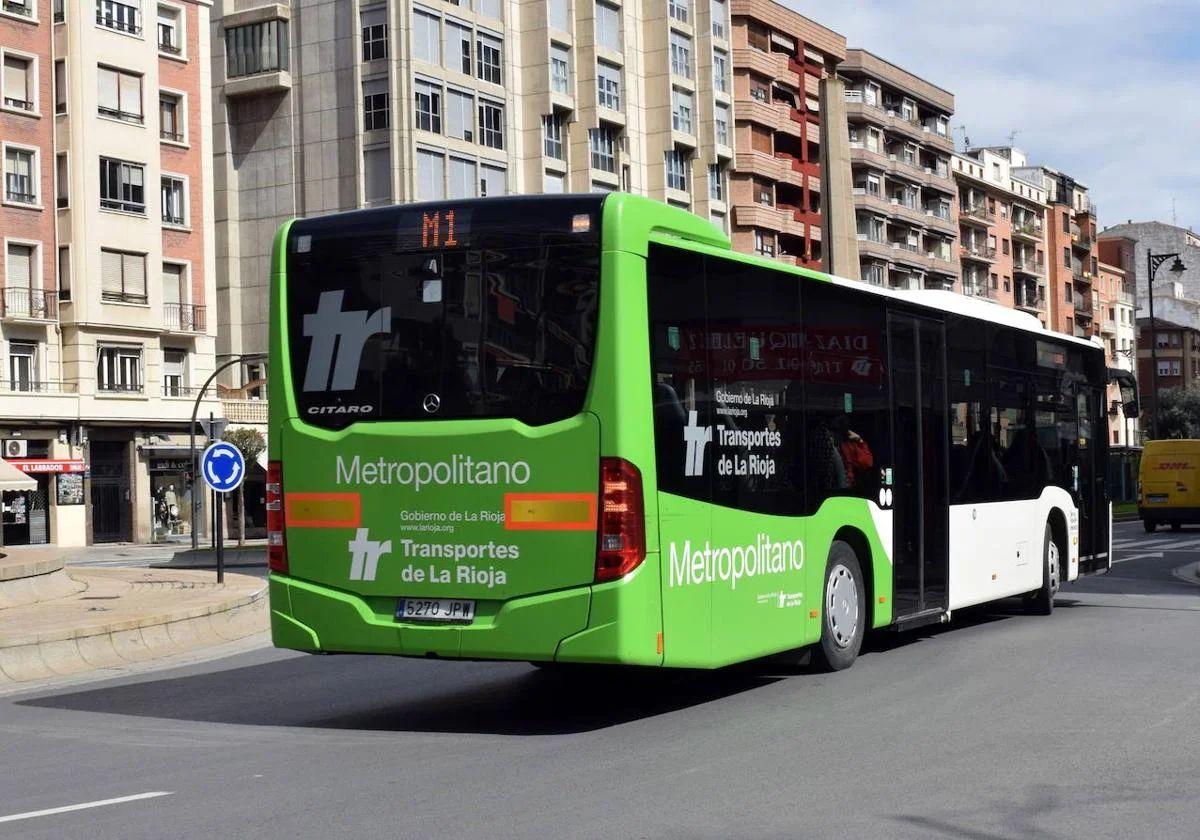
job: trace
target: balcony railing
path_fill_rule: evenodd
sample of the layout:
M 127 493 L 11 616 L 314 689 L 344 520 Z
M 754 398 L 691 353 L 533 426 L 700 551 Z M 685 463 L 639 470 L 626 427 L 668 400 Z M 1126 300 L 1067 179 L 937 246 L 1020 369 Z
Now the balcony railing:
M 991 288 L 990 286 L 982 282 L 978 283 L 964 282 L 963 293 L 968 296 L 980 297 L 993 300 L 996 296 L 996 290 Z
M 159 40 L 158 47 L 159 51 L 162 52 L 174 55 L 180 55 L 182 51 L 180 46 L 174 44 L 169 41 Z
M 994 220 L 996 214 L 989 210 L 986 205 L 981 204 L 973 206 L 960 208 L 960 217 L 965 216 L 980 219 L 986 221 Z
M 924 211 L 927 216 L 943 220 L 944 221 L 951 221 L 952 218 L 949 209 L 944 207 L 939 206 L 937 207 L 925 207 Z
M 33 111 L 33 104 L 31 100 L 17 98 L 5 96 L 3 100 L 4 105 L 10 107 L 26 111 Z
M 188 397 L 193 398 L 201 392 L 202 388 L 186 386 L 169 381 L 164 381 L 162 385 L 162 396 L 167 397 Z
M 145 391 L 143 383 L 124 383 L 102 382 L 97 384 L 97 390 L 102 393 L 111 394 L 141 394 Z
M 123 111 L 118 109 L 110 108 L 103 106 L 98 106 L 98 114 L 122 121 L 140 125 L 144 123 L 144 118 L 143 114 Z
M 140 202 L 128 201 L 119 199 L 105 198 L 102 197 L 100 202 L 101 208 L 145 215 L 145 202 Z
M 164 303 L 164 326 L 169 330 L 187 332 L 203 332 L 206 328 L 206 313 L 205 306 L 179 303 Z
M 1043 229 L 1041 224 L 1033 223 L 1024 223 L 1026 224 L 1014 225 L 1013 230 L 1014 234 L 1040 238 L 1042 234 Z
M 183 134 L 170 131 L 165 129 L 160 129 L 160 139 L 176 142 L 183 142 Z
M 3 10 L 11 14 L 19 15 L 30 18 L 34 17 L 31 2 L 13 2 L 13 0 L 3 0 Z
M 0 318 L 20 318 L 36 320 L 55 320 L 58 314 L 57 301 L 57 292 L 27 287 L 0 287 Z
M 1013 261 L 1014 270 L 1016 270 L 1039 274 L 1043 273 L 1044 263 L 1031 259 L 1027 259 L 1014 256 Z
M 118 31 L 136 35 L 140 35 L 143 29 L 137 24 L 136 19 L 132 22 L 119 19 L 101 14 L 97 14 L 96 19 L 96 24 Z
M 0 391 L 7 392 L 53 394 L 77 394 L 78 386 L 76 382 L 54 381 L 8 380 L 0 380 Z
M 964 243 L 960 245 L 960 254 L 963 256 L 973 257 L 990 261 L 995 259 L 996 251 L 995 247 L 981 245 L 977 245 L 972 243 Z
M 148 299 L 146 294 L 120 291 L 108 291 L 102 290 L 101 297 L 103 302 L 146 304 Z

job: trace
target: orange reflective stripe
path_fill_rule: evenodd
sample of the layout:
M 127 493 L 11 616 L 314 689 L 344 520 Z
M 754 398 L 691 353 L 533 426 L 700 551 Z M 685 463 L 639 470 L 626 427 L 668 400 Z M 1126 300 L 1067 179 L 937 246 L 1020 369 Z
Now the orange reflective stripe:
M 529 494 L 509 493 L 504 495 L 505 529 L 510 530 L 595 530 L 597 518 L 597 498 L 595 494 L 585 493 L 545 493 Z
M 361 496 L 357 493 L 285 493 L 285 524 L 290 527 L 325 528 L 343 528 L 356 527 L 361 524 Z

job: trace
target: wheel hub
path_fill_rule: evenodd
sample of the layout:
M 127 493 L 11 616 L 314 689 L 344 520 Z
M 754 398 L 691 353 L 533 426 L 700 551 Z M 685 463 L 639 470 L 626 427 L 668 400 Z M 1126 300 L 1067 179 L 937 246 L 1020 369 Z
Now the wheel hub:
M 826 589 L 827 593 L 825 606 L 826 620 L 833 640 L 840 647 L 848 647 L 855 637 L 859 618 L 859 596 L 853 575 L 845 565 L 837 564 L 830 571 Z

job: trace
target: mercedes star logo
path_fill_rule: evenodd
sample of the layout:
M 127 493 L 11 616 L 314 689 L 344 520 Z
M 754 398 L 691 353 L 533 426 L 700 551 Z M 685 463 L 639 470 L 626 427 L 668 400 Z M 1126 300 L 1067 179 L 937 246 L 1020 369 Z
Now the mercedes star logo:
M 425 396 L 423 400 L 423 408 L 426 413 L 436 413 L 440 408 L 441 401 L 439 396 L 435 393 L 430 393 Z

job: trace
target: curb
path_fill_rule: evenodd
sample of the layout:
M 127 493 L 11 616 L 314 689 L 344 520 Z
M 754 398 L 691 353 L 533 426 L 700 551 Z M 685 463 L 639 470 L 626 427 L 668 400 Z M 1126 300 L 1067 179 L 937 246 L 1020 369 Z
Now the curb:
M 237 640 L 267 630 L 269 623 L 266 581 L 256 591 L 215 604 L 162 613 L 143 618 L 69 628 L 22 637 L 0 638 L 0 685 L 28 682 L 75 674 L 92 669 L 121 666 Z
M 35 577 L 61 570 L 64 566 L 63 558 L 56 556 L 48 556 L 40 559 L 19 561 L 10 559 L 13 555 L 0 554 L 0 585 L 18 579 Z

